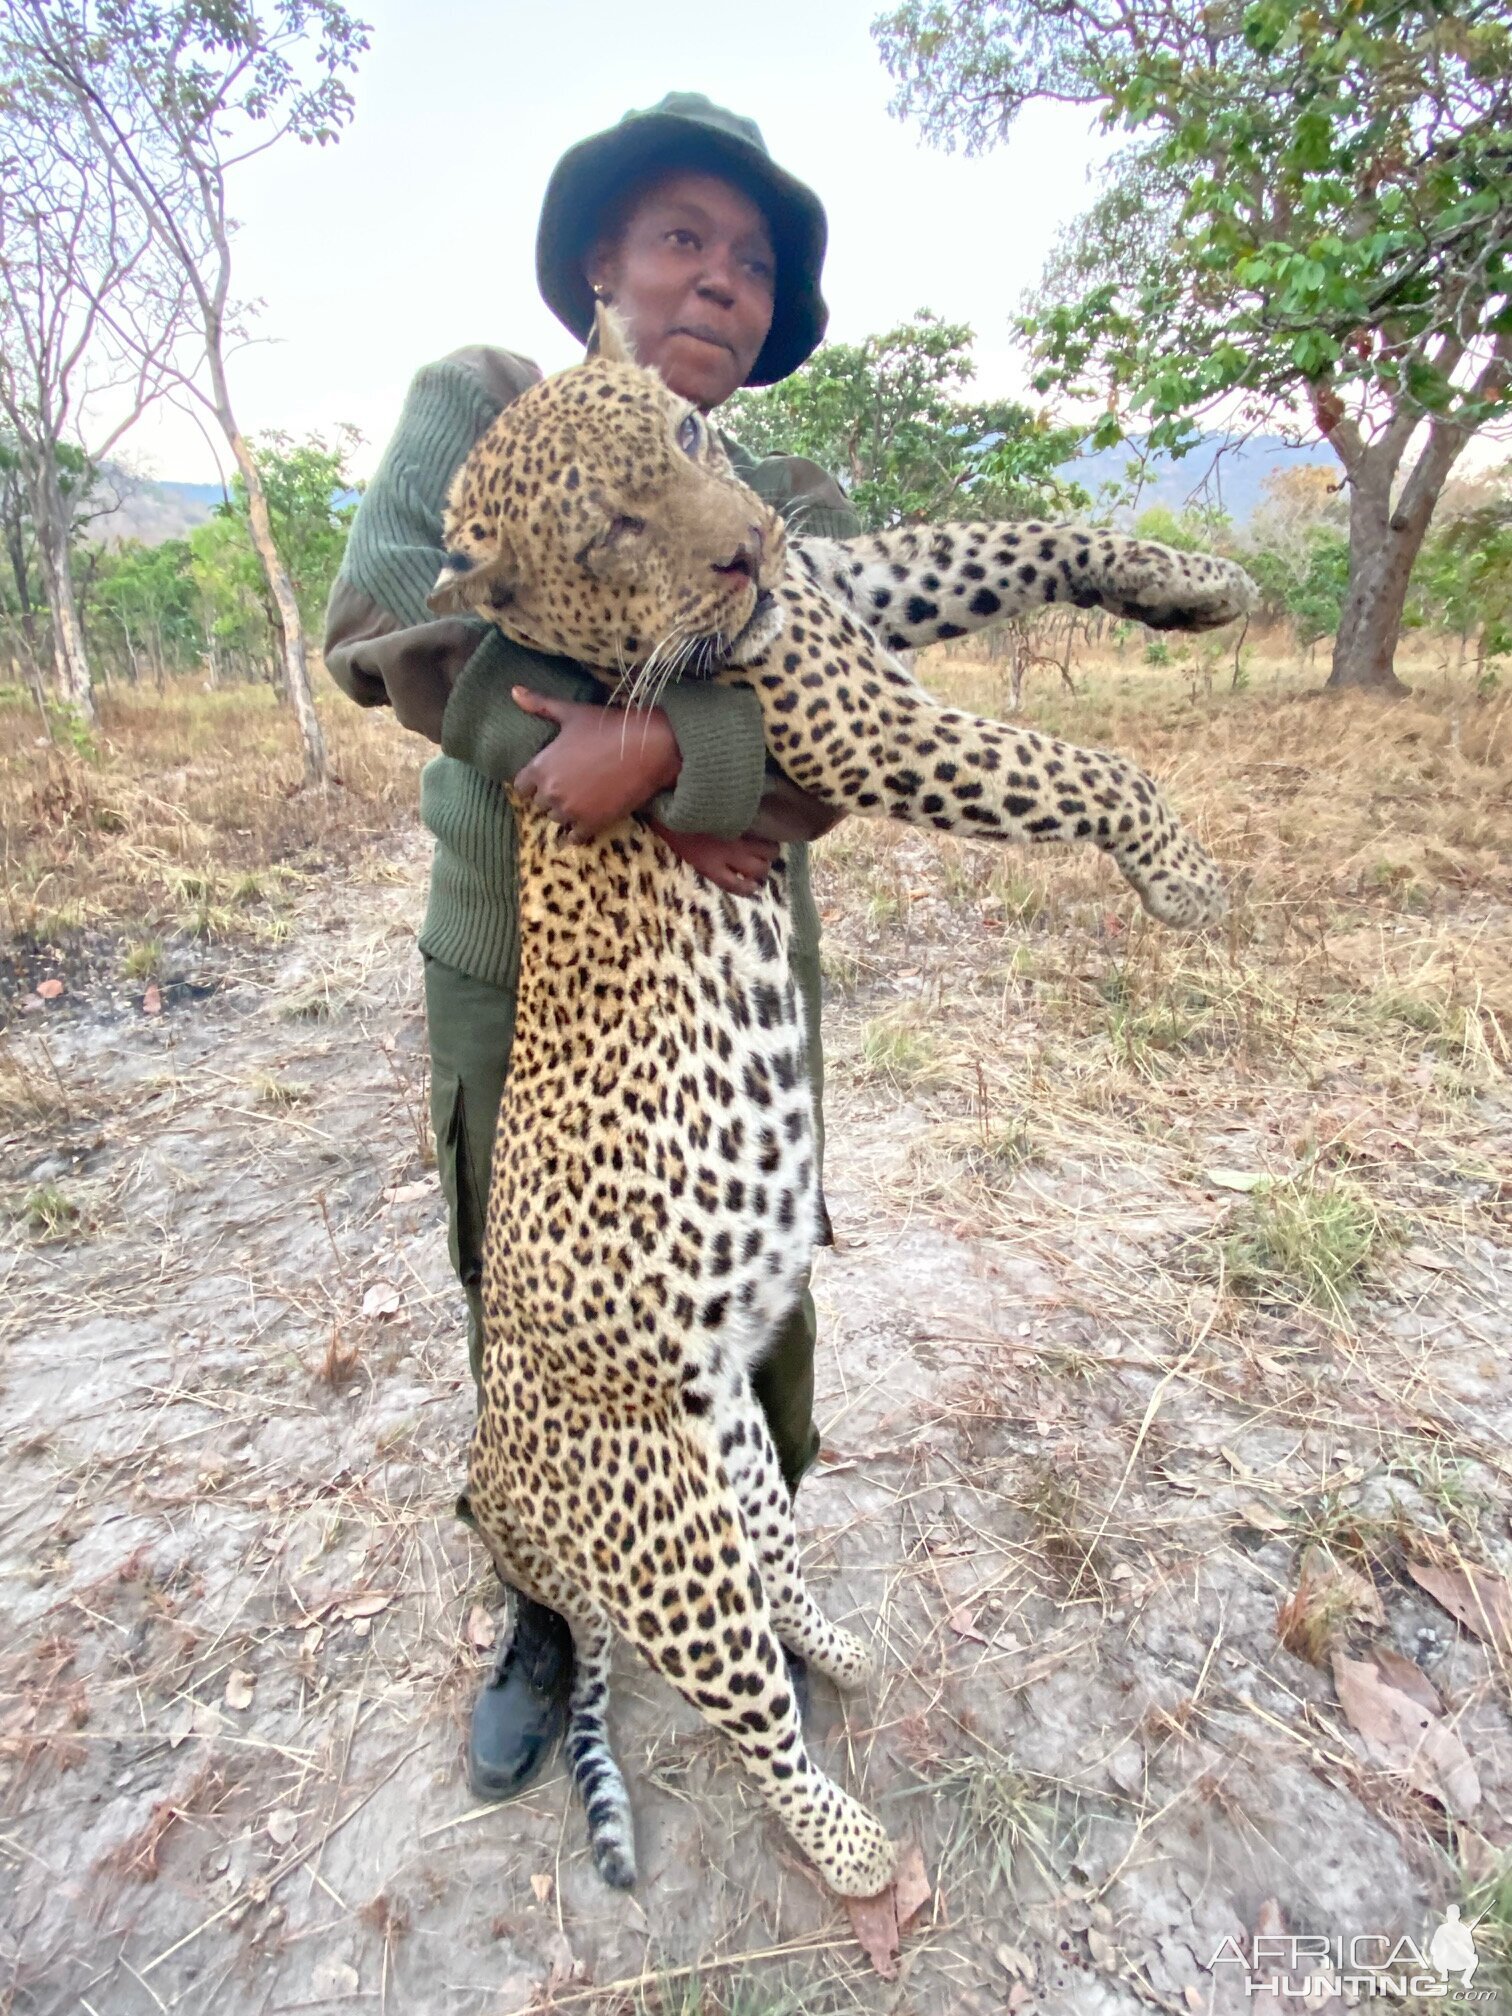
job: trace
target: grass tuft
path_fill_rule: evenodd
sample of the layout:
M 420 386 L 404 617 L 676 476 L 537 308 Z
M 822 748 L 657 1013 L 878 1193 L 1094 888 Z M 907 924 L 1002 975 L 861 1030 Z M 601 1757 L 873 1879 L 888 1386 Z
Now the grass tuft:
M 28 1191 L 21 1200 L 20 1215 L 31 1231 L 41 1239 L 54 1240 L 68 1237 L 79 1227 L 82 1218 L 81 1207 L 55 1183 L 45 1183 Z
M 1229 1282 L 1238 1293 L 1312 1306 L 1337 1316 L 1390 1235 L 1381 1211 L 1363 1188 L 1341 1176 L 1327 1177 L 1316 1171 L 1260 1184 L 1232 1211 L 1222 1247 Z

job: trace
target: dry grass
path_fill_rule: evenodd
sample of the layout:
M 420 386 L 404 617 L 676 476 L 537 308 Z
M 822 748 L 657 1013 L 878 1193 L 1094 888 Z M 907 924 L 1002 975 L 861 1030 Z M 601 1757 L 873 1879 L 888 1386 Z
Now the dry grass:
M 831 963 L 863 1023 L 858 1063 L 864 1074 L 932 1096 L 941 1123 L 967 1116 L 980 1133 L 1098 1157 L 1158 1138 L 1194 1143 L 1243 1088 L 1250 1118 L 1242 1166 L 1267 1186 L 1236 1205 L 1230 1272 L 1335 1310 L 1383 1244 L 1382 1167 L 1402 1158 L 1384 1137 L 1388 1108 L 1444 1173 L 1494 1201 L 1464 1125 L 1467 1099 L 1506 1082 L 1512 1052 L 1512 696 L 1478 698 L 1468 684 L 1442 681 L 1399 705 L 1325 697 L 1299 675 L 1263 670 L 1244 692 L 1194 700 L 1180 676 L 1106 663 L 1082 675 L 1083 691 L 1031 694 L 1036 726 L 1131 755 L 1156 774 L 1230 875 L 1233 907 L 1224 933 L 1189 939 L 1149 926 L 1130 893 L 1091 849 L 996 850 L 853 820 L 820 845 L 818 878 Z M 1004 676 L 983 660 L 933 653 L 920 675 L 946 699 L 1000 716 L 1007 708 Z M 961 1128 L 935 1136 L 945 1173 L 962 1174 Z M 974 1183 L 975 1201 L 992 1218 L 994 1186 Z M 1209 1172 L 1191 1162 L 1180 1173 L 1199 1185 Z
M 1501 1982 L 1512 1964 L 1506 1855 L 1365 1757 L 1333 1693 L 1331 1653 L 1390 1639 L 1431 1673 L 1484 1780 L 1487 1835 L 1507 1810 L 1507 1664 L 1413 1585 L 1406 1563 L 1508 1565 L 1505 1293 L 1512 714 L 1449 684 L 1396 708 L 1330 702 L 1262 664 L 1240 695 L 1137 663 L 1096 667 L 1076 699 L 1035 686 L 1030 714 L 1154 768 L 1234 878 L 1233 920 L 1211 941 L 1157 932 L 1094 854 L 992 850 L 850 821 L 818 853 L 829 998 L 829 1182 L 839 1243 L 820 1265 L 822 1463 L 799 1503 L 822 1603 L 879 1640 L 878 1681 L 846 1710 L 820 1702 L 825 1757 L 903 1833 L 916 1830 L 941 1897 L 906 1937 L 904 1988 L 884 1991 L 719 1752 L 625 1661 L 615 1711 L 637 1803 L 664 1852 L 630 1919 L 604 1905 L 559 1774 L 501 1818 L 470 1807 L 457 1762 L 494 1587 L 450 1513 L 471 1406 L 437 1192 L 413 1193 L 428 1150 L 412 943 L 416 865 L 394 848 L 394 888 L 308 884 L 297 907 L 301 979 L 251 1017 L 164 1020 L 184 1052 L 163 1070 L 152 1024 L 55 1031 L 36 1013 L 0 1053 L 0 1130 L 66 1136 L 94 1159 L 16 1181 L 82 1203 L 85 1227 L 15 1228 L 7 1426 L 51 1365 L 70 1382 L 8 1437 L 9 1572 L 39 1614 L 0 1677 L 0 1854 L 33 1906 L 68 1860 L 81 1811 L 112 1819 L 99 1923 L 80 1932 L 65 1898 L 55 1916 L 108 1977 L 92 2003 L 135 2016 L 241 1978 L 256 1940 L 281 2007 L 308 2002 L 317 1963 L 333 1996 L 421 2008 L 447 1950 L 459 2013 L 554 2007 L 683 2016 L 872 2010 L 899 1993 L 924 2016 L 1017 2007 L 1207 2007 L 1214 1898 L 1242 1931 L 1272 1893 L 1292 1926 L 1366 1931 L 1338 1899 L 1380 1882 L 1414 1935 L 1459 1897 Z M 195 820 L 216 857 L 134 856 L 122 831 L 60 823 L 14 844 L 78 864 L 112 943 L 109 977 L 149 982 L 194 921 L 254 936 L 281 915 L 286 870 L 331 860 L 412 802 L 407 737 L 332 702 L 330 729 L 378 739 L 370 794 L 312 836 L 284 723 L 276 793 L 250 781 L 248 754 L 166 758 L 175 695 L 158 729 L 103 759 L 133 822 Z M 922 667 L 938 690 L 1004 712 L 993 669 L 969 657 Z M 9 809 L 60 759 L 23 749 L 3 774 Z M 84 1321 L 100 1385 L 73 1402 Z M 397 1312 L 362 1314 L 377 1283 L 399 1288 Z
M 267 687 L 236 686 L 210 692 L 195 680 L 178 680 L 163 693 L 117 688 L 101 696 L 99 732 L 82 746 L 47 741 L 32 703 L 13 691 L 0 697 L 0 851 L 3 855 L 5 903 L 0 916 L 0 958 L 25 975 L 50 948 L 66 962 L 97 940 L 120 946 L 110 965 L 128 981 L 158 978 L 169 940 L 278 942 L 291 886 L 300 876 L 350 858 L 411 813 L 425 745 L 399 728 L 385 710 L 359 710 L 326 686 L 320 709 L 339 783 L 324 792 L 305 790 L 294 722 Z

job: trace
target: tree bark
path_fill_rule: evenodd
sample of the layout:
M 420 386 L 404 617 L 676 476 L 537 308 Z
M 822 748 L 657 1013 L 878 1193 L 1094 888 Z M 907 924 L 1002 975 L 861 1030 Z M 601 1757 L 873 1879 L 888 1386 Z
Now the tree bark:
M 251 534 L 278 618 L 284 684 L 298 723 L 304 748 L 306 782 L 325 785 L 329 775 L 328 756 L 310 685 L 302 624 L 293 585 L 276 546 L 265 494 L 252 452 L 234 419 L 228 400 L 221 396 L 219 417 L 246 488 Z
M 1423 540 L 1420 533 L 1415 540 L 1393 530 L 1390 493 L 1392 472 L 1380 463 L 1372 464 L 1372 452 L 1366 449 L 1353 475 L 1350 488 L 1349 581 L 1334 648 L 1327 690 L 1366 690 L 1399 697 L 1408 691 L 1395 674 L 1394 657 L 1413 563 Z
M 39 447 L 26 455 L 37 547 L 52 620 L 54 660 L 59 695 L 92 728 L 97 719 L 89 661 L 75 597 L 70 554 L 70 523 L 58 482 L 56 466 L 46 448 Z

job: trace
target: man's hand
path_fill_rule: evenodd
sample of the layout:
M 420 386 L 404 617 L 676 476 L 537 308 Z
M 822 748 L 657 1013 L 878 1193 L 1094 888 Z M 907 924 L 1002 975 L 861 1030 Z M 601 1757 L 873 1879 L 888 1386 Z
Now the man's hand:
M 551 814 L 576 840 L 589 840 L 674 784 L 681 768 L 681 755 L 667 715 L 660 709 L 632 710 L 552 699 L 517 685 L 511 695 L 521 710 L 558 724 L 559 734 L 515 776 L 513 789 Z
M 757 892 L 781 850 L 778 843 L 749 834 L 731 839 L 706 834 L 691 834 L 674 831 L 647 814 L 646 822 L 674 853 L 717 886 L 735 895 L 752 896 Z

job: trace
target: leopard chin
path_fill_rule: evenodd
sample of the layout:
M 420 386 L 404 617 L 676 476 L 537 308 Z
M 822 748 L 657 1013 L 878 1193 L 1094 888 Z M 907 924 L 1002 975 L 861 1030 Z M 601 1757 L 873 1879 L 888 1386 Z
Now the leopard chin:
M 758 593 L 750 618 L 732 638 L 717 630 L 697 640 L 680 667 L 679 676 L 685 679 L 709 679 L 728 667 L 744 666 L 758 659 L 780 636 L 786 621 L 785 607 L 771 591 L 762 590 Z

